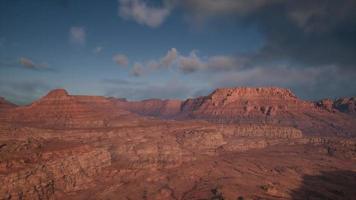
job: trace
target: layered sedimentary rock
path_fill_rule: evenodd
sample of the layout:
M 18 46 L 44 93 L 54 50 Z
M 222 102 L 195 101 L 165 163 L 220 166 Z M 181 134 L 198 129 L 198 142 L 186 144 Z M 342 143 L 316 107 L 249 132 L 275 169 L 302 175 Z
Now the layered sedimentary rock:
M 111 157 L 109 152 L 103 148 L 95 148 L 88 146 L 68 146 L 68 144 L 62 144 L 58 147 L 53 147 L 53 145 L 42 146 L 41 141 L 30 140 L 18 143 L 7 142 L 1 151 L 2 158 L 0 162 L 2 166 L 0 173 L 0 199 L 53 199 L 62 195 L 67 194 L 92 187 L 95 185 L 94 179 L 101 174 L 103 170 L 111 165 Z M 9 150 L 10 155 L 3 152 Z
M 99 97 L 100 98 L 89 98 L 89 100 L 85 97 L 80 96 L 78 97 L 69 95 L 64 89 L 58 89 L 50 92 L 45 96 L 29 105 L 29 106 L 18 107 L 4 113 L 6 116 L 5 121 L 20 125 L 22 124 L 54 128 L 87 128 L 106 127 L 110 120 L 118 116 L 129 113 L 127 111 L 123 111 L 119 109 L 114 110 L 109 106 L 108 102 Z M 111 109 L 111 113 L 107 111 Z
M 120 167 L 126 169 L 159 169 L 170 168 L 180 166 L 184 162 L 195 160 L 191 153 L 183 149 L 173 140 L 169 140 L 164 142 L 160 142 L 159 140 L 143 140 L 133 142 L 128 141 L 123 144 L 119 145 L 115 151 L 115 158 L 118 163 L 120 163 Z
M 276 114 L 277 110 L 295 110 L 311 105 L 306 102 L 300 101 L 290 90 L 278 88 L 224 88 L 215 90 L 214 92 L 207 96 L 194 99 L 189 99 L 185 101 L 182 107 L 182 111 L 188 111 L 203 112 L 204 109 L 207 114 L 209 114 L 211 109 L 220 109 L 215 112 L 215 115 L 221 114 L 232 117 L 238 113 L 247 115 L 251 113 L 262 114 L 269 116 L 272 116 Z
M 314 135 L 338 135 L 351 136 L 356 134 L 356 120 L 353 114 L 355 111 L 355 102 L 354 98 L 344 98 L 334 101 L 326 99 L 318 102 L 311 102 L 302 100 L 296 97 L 290 90 L 281 88 L 222 88 L 214 91 L 210 95 L 187 100 L 183 102 L 178 100 L 163 100 L 155 99 L 131 102 L 124 99 L 119 99 L 96 96 L 77 96 L 69 95 L 65 90 L 54 90 L 41 99 L 28 106 L 12 109 L 11 112 L 3 113 L 2 116 L 6 115 L 6 120 L 16 123 L 39 124 L 40 121 L 45 126 L 50 127 L 55 125 L 58 127 L 102 127 L 122 125 L 123 121 L 118 116 L 125 116 L 132 121 L 136 121 L 138 117 L 133 117 L 132 113 L 140 115 L 183 120 L 192 119 L 201 119 L 221 123 L 264 124 L 271 124 L 295 127 L 302 130 L 304 133 Z
M 192 152 L 197 153 L 209 155 L 214 155 L 219 147 L 220 147 L 227 143 L 227 142 L 224 138 L 224 137 L 223 133 L 213 129 L 208 129 L 206 130 L 186 130 L 176 136 L 177 138 L 177 142 L 185 149 L 187 149 Z
M 221 129 L 225 134 L 234 136 L 253 137 L 258 137 L 271 138 L 278 139 L 276 138 L 285 139 L 293 139 L 302 138 L 303 136 L 303 132 L 298 129 L 291 127 L 276 126 L 270 125 L 255 125 L 251 124 L 249 125 L 244 124 L 246 125 L 240 125 L 232 126 L 234 125 L 228 126 L 224 126 L 226 127 Z
M 209 96 L 188 100 L 183 104 L 178 101 L 151 100 L 140 102 L 129 102 L 125 100 L 95 96 L 85 96 L 69 95 L 65 90 L 55 90 L 29 106 L 17 107 L 5 112 L 5 120 L 0 120 L 0 186 L 0 199 L 223 199 L 293 199 L 292 191 L 298 191 L 305 174 L 313 175 L 324 169 L 335 169 L 354 170 L 355 144 L 353 140 L 344 138 L 304 137 L 305 123 L 320 130 L 331 127 L 330 116 L 336 116 L 334 123 L 338 124 L 341 118 L 347 123 L 351 117 L 330 106 L 330 101 L 325 101 L 319 105 L 297 99 L 290 91 L 276 88 L 226 89 L 218 90 Z M 337 183 L 337 189 L 318 194 L 319 188 L 314 188 L 311 196 L 322 197 L 329 196 L 342 199 L 354 196 L 354 189 L 347 189 L 348 184 L 354 186 L 353 174 L 342 175 L 345 185 Z M 166 118 L 177 118 L 186 120 L 166 120 L 141 117 L 130 112 Z M 207 121 L 222 122 L 224 123 L 211 123 Z M 303 127 L 303 131 L 295 127 Z
M 345 136 L 352 127 L 352 116 L 339 111 L 331 99 L 316 103 L 299 100 L 291 91 L 278 88 L 236 88 L 234 89 L 220 89 L 208 96 L 185 101 L 153 100 L 138 102 L 129 102 L 123 99 L 89 96 L 70 95 L 64 90 L 54 90 L 46 96 L 30 105 L 11 108 L 3 114 L 0 122 L 0 199 L 302 199 L 315 198 L 350 199 L 354 196 L 355 174 L 347 172 L 338 172 L 329 178 L 306 178 L 307 186 L 306 193 L 302 187 L 305 175 L 319 175 L 322 170 L 355 170 L 356 140 L 344 137 L 308 137 L 309 132 L 324 135 L 335 133 Z M 185 120 L 165 120 L 139 116 L 130 112 L 138 114 Z M 340 180 L 332 184 L 329 180 Z
M 218 89 L 209 95 L 186 100 L 182 102 L 178 100 L 160 100 L 156 99 L 132 102 L 124 100 L 111 99 L 117 107 L 137 114 L 165 118 L 185 120 L 190 119 L 201 119 L 213 122 L 224 123 L 255 124 L 271 124 L 295 127 L 310 135 L 339 135 L 350 136 L 356 134 L 356 120 L 353 116 L 355 104 L 354 98 L 344 98 L 336 101 L 325 99 L 318 102 L 305 101 L 300 99 L 288 89 L 269 87 L 263 88 L 224 88 Z
M 330 112 L 326 109 L 331 109 L 329 103 L 325 101 L 322 109 L 314 103 L 298 99 L 290 90 L 279 88 L 225 88 L 223 89 L 218 89 L 208 96 L 191 99 L 186 100 L 182 105 L 180 114 L 178 118 L 185 119 L 183 118 L 204 119 L 210 121 L 222 123 L 243 123 L 274 124 L 297 127 L 307 134 L 316 134 L 333 135 L 337 134 L 348 135 L 356 135 L 355 118 L 345 115 L 339 112 Z

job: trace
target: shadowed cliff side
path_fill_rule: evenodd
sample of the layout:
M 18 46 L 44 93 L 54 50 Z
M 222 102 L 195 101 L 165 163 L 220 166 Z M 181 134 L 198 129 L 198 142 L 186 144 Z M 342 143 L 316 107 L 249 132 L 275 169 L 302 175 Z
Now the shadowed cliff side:
M 356 185 L 356 171 L 323 171 L 318 175 L 305 175 L 302 182 L 300 187 L 296 190 L 292 192 L 292 199 L 297 200 L 309 200 L 313 199 L 334 200 L 350 200 L 355 199 L 356 195 L 355 185 Z

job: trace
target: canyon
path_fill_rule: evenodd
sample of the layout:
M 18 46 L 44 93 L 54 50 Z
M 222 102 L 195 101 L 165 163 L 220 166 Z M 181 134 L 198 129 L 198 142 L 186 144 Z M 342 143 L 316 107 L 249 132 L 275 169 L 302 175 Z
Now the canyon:
M 47 95 L 28 105 L 19 106 L 0 98 L 0 199 L 213 199 L 217 200 L 256 199 L 351 199 L 356 198 L 356 134 L 355 97 L 347 97 L 334 100 L 326 99 L 314 102 L 300 99 L 288 89 L 271 87 L 255 88 L 219 88 L 209 95 L 185 100 L 166 100 L 154 99 L 139 101 L 130 101 L 120 98 L 97 96 L 72 95 L 63 89 L 52 90 Z

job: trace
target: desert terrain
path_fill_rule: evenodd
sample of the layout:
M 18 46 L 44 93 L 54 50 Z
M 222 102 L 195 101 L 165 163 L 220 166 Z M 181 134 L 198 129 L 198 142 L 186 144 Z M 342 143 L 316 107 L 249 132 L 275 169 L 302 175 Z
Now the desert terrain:
M 268 87 L 264 88 L 219 88 L 209 95 L 183 101 L 154 99 L 141 101 L 131 101 L 110 97 L 73 95 L 62 89 L 51 90 L 47 95 L 26 106 L 17 106 L 1 97 L 0 105 L 0 199 L 173 199 L 177 200 L 190 199 L 224 200 L 261 199 L 347 199 L 351 200 L 356 198 L 356 98 L 325 99 L 315 102 L 301 100 L 288 89 Z

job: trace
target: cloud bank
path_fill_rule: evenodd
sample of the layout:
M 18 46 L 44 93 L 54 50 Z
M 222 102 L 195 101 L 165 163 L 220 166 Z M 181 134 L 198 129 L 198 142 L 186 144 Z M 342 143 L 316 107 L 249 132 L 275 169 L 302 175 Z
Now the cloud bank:
M 25 57 L 21 57 L 19 60 L 20 65 L 28 69 L 36 70 L 49 69 L 48 66 L 48 64 L 44 63 L 36 63 L 30 59 Z
M 251 0 L 247 1 L 243 0 L 179 0 L 166 1 L 159 7 L 148 6 L 151 1 L 131 0 L 119 0 L 120 4 L 119 8 L 122 17 L 132 19 L 139 23 L 154 27 L 161 25 L 164 20 L 171 12 L 174 8 L 181 10 L 187 17 L 188 21 L 195 22 L 208 21 L 213 18 L 220 21 L 236 19 L 236 23 L 243 24 L 255 25 L 261 33 L 265 41 L 263 46 L 258 51 L 248 55 L 250 65 L 254 66 L 263 64 L 268 65 L 275 62 L 287 62 L 299 67 L 320 67 L 333 65 L 338 67 L 355 68 L 356 62 L 356 1 L 352 0 L 342 0 L 334 1 L 314 0 L 316 1 L 302 0 L 297 1 L 291 0 Z M 194 71 L 202 64 L 192 52 L 188 57 L 182 59 L 183 64 L 182 69 L 186 72 Z
M 113 56 L 113 61 L 120 66 L 127 67 L 129 63 L 129 60 L 126 55 L 122 54 L 117 54 Z
M 169 15 L 171 11 L 171 7 L 169 3 L 167 2 L 164 3 L 163 6 L 158 7 L 151 6 L 146 3 L 146 1 L 140 0 L 119 0 L 119 7 L 118 12 L 121 17 L 127 20 L 131 20 L 135 21 L 140 24 L 148 26 L 152 28 L 154 28 L 160 26 L 165 20 Z

